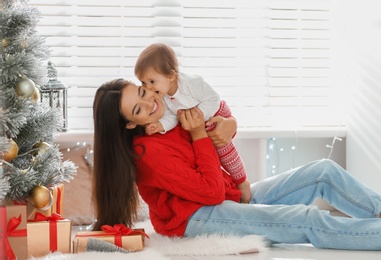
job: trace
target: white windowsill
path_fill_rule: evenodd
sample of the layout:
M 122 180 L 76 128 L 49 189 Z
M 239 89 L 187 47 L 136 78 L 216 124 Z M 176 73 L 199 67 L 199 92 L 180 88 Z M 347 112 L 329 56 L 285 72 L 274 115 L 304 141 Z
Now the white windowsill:
M 236 138 L 244 139 L 247 138 L 273 138 L 271 137 L 280 138 L 296 138 L 294 137 L 303 138 L 313 138 L 338 137 L 346 137 L 346 127 L 305 127 L 297 128 L 275 127 L 257 127 L 255 128 L 239 128 L 237 132 Z
M 270 138 L 274 137 L 277 138 L 320 138 L 339 137 L 341 138 L 346 137 L 346 127 L 342 127 L 310 128 L 298 128 L 290 129 L 292 128 L 270 127 L 257 127 L 255 128 L 239 128 L 235 138 L 240 139 L 244 139 L 255 138 L 253 139 Z M 69 143 L 71 144 L 79 142 L 82 143 L 84 142 L 89 143 L 93 143 L 93 130 L 70 130 L 67 132 L 62 132 L 55 138 L 55 142 L 60 144 Z

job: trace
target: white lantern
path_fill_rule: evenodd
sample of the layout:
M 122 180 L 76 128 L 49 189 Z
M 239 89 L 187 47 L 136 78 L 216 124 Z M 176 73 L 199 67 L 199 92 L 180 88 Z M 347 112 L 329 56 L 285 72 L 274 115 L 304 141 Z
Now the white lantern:
M 48 65 L 48 74 L 49 80 L 47 84 L 41 88 L 40 98 L 42 103 L 48 103 L 50 107 L 55 108 L 60 108 L 62 115 L 62 120 L 63 124 L 61 130 L 62 132 L 66 132 L 68 130 L 67 109 L 67 87 L 58 80 L 57 79 L 57 71 L 53 64 L 49 60 Z

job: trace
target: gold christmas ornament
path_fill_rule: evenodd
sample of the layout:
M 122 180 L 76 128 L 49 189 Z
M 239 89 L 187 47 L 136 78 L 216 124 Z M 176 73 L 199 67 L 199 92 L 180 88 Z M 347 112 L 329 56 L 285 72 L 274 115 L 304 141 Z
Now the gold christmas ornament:
M 27 47 L 27 40 L 25 39 L 20 42 L 20 46 L 23 50 L 24 49 Z
M 19 80 L 16 85 L 16 92 L 18 96 L 26 98 L 32 97 L 35 91 L 35 83 L 31 80 L 27 78 L 24 77 Z
M 31 153 L 33 154 L 31 155 L 36 156 L 38 154 L 43 154 L 51 145 L 49 143 L 41 141 L 42 142 L 36 143 L 33 147 L 33 149 L 37 149 Z
M 29 201 L 35 208 L 43 210 L 50 208 L 53 202 L 53 197 L 49 189 L 44 186 L 40 185 L 39 185 L 30 190 L 28 199 Z
M 34 92 L 32 96 L 32 100 L 35 102 L 38 102 L 40 99 L 40 92 L 38 88 L 36 87 L 35 86 Z
M 2 45 L 5 47 L 9 46 L 8 45 L 8 41 L 5 37 L 3 40 L 2 38 Z
M 19 149 L 17 143 L 11 139 L 9 141 L 11 144 L 11 146 L 8 151 L 4 151 L 3 154 L 3 159 L 8 162 L 12 161 L 17 155 Z

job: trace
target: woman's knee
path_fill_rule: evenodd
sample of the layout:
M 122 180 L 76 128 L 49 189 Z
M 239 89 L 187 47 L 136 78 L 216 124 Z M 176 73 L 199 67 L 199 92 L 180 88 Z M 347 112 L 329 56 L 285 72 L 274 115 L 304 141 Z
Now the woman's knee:
M 330 159 L 323 159 L 317 162 L 317 169 L 320 173 L 320 176 L 333 176 L 337 177 L 339 175 L 337 174 L 342 174 L 346 171 L 342 169 L 341 166 L 332 160 Z

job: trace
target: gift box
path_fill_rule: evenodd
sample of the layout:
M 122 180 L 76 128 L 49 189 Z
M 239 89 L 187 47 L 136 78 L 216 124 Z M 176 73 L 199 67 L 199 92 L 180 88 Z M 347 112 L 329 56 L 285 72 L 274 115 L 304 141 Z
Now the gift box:
M 64 184 L 59 184 L 52 188 L 51 191 L 54 199 L 51 210 L 51 214 L 55 213 L 61 215 L 63 218 L 64 216 Z
M 26 219 L 29 220 L 34 218 L 36 212 L 39 212 L 45 215 L 51 215 L 52 211 L 51 212 L 51 208 L 45 210 L 37 209 L 29 202 L 25 199 L 21 201 L 15 201 L 7 199 L 3 201 L 5 205 L 22 205 L 26 207 Z
M 52 195 L 53 199 L 52 205 L 50 207 L 42 209 L 38 209 L 33 206 L 27 199 L 25 199 L 21 201 L 16 201 L 10 200 L 8 199 L 4 200 L 5 205 L 26 205 L 27 207 L 27 220 L 35 219 L 34 218 L 36 213 L 38 212 L 46 216 L 50 216 L 54 213 L 60 214 L 62 217 L 63 209 L 63 202 L 64 186 L 63 184 L 59 184 L 49 189 Z
M 63 218 L 59 214 L 54 213 L 50 216 L 46 216 L 38 212 L 37 212 L 33 220 L 28 220 L 27 224 L 28 238 L 27 236 L 28 244 L 28 257 L 39 257 L 44 256 L 52 252 L 58 251 L 62 253 L 71 253 L 71 234 L 72 228 L 71 221 Z
M 0 206 L 0 259 L 9 260 L 16 260 L 14 259 L 22 260 L 27 259 L 27 237 L 26 214 L 26 205 L 9 205 L 7 206 Z
M 86 249 L 88 238 L 93 238 L 100 239 L 107 242 L 111 243 L 126 250 L 131 251 L 139 251 L 143 250 L 144 246 L 144 239 L 145 237 L 149 238 L 147 234 L 144 231 L 144 229 L 131 229 L 127 227 L 122 224 L 117 224 L 113 226 L 106 225 L 102 226 L 102 231 L 89 231 L 77 232 L 73 240 L 73 253 L 84 252 Z

